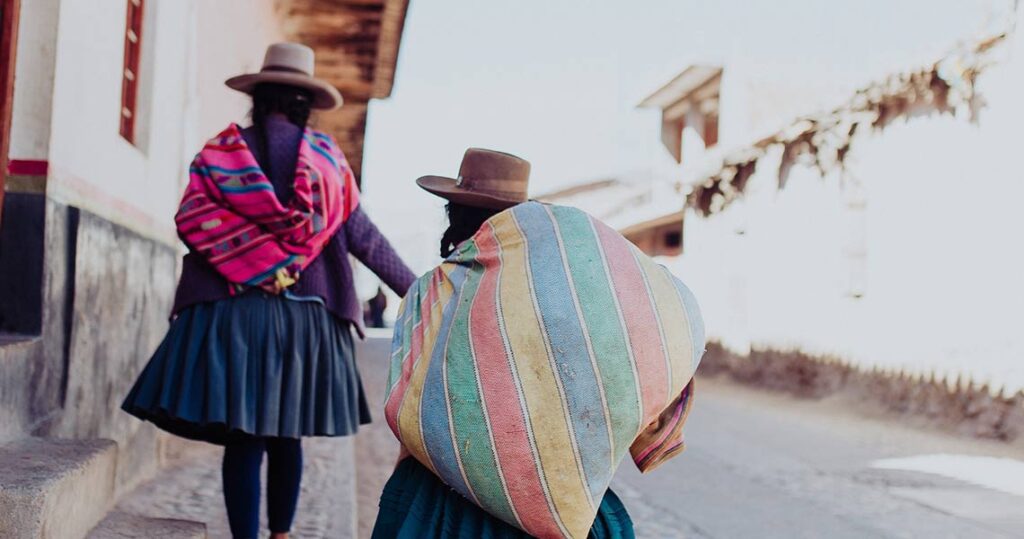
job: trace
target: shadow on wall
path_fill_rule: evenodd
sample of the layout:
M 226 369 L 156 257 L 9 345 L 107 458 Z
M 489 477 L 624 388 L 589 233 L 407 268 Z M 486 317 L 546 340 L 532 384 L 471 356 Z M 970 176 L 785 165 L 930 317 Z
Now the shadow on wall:
M 697 372 L 701 376 L 723 376 L 748 385 L 790 393 L 799 397 L 814 399 L 837 396 L 863 403 L 865 407 L 903 416 L 920 418 L 926 424 L 964 435 L 1024 444 L 1024 389 L 1011 396 L 993 390 L 988 384 L 980 385 L 960 377 L 953 379 L 909 374 L 903 371 L 873 369 L 868 371 L 833 357 L 812 356 L 800 351 L 753 347 L 749 355 L 736 354 L 717 342 L 711 342 Z

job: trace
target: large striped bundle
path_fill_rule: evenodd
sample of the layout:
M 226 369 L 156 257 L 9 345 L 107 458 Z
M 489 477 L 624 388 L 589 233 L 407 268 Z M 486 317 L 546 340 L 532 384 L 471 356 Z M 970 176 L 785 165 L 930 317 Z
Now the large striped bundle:
M 616 467 L 629 449 L 641 470 L 648 470 L 682 450 L 681 428 L 689 407 L 693 374 L 704 348 L 703 324 L 694 298 L 682 283 L 613 230 L 576 209 L 528 202 L 496 215 L 436 269 L 421 278 L 405 298 L 395 332 L 385 415 L 404 448 L 453 488 L 490 513 L 537 537 L 586 537 Z

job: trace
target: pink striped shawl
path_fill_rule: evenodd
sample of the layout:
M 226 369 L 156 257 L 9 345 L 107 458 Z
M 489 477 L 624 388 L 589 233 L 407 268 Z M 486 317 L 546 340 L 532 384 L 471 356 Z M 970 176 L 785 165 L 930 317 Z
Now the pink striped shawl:
M 239 126 L 232 124 L 203 147 L 190 166 L 190 179 L 175 219 L 180 238 L 193 250 L 203 255 L 217 271 L 233 284 L 233 293 L 247 285 L 277 291 L 295 282 L 357 206 L 359 201 L 353 172 L 339 148 L 329 136 L 307 128 L 300 143 L 292 200 L 284 207 L 276 197 L 273 186 L 260 168 L 241 135 Z

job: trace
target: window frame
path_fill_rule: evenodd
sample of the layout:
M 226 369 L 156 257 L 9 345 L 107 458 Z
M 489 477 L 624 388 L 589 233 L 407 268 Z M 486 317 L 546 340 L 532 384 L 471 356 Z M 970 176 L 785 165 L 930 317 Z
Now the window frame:
M 145 6 L 145 0 L 127 0 L 126 19 L 124 37 L 124 51 L 122 75 L 122 86 L 119 116 L 119 134 L 132 145 L 137 145 L 137 135 L 136 131 L 138 115 L 139 73 L 141 61 Z
M 679 117 L 674 119 L 667 119 L 663 113 L 661 140 L 663 145 L 669 152 L 673 160 L 678 164 L 683 164 L 683 145 L 684 133 L 687 125 L 685 115 Z
M 703 114 L 703 130 L 702 137 L 706 149 L 712 148 L 718 144 L 719 138 L 719 116 L 717 110 L 714 112 L 708 112 Z M 717 102 L 717 95 L 715 98 Z
M 6 178 L 8 174 L 10 131 L 13 106 L 15 68 L 17 53 L 18 30 L 20 17 L 20 0 L 0 0 L 0 223 L 2 219 Z

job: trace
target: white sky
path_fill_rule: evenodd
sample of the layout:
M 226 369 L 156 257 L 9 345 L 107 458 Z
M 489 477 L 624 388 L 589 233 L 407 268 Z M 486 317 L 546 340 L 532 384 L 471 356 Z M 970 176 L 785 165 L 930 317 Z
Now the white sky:
M 393 96 L 371 104 L 364 167 L 364 193 L 370 214 L 418 271 L 436 263 L 436 245 L 443 220 L 439 201 L 415 188 L 414 178 L 426 174 L 456 175 L 463 151 L 471 145 L 509 151 L 532 161 L 531 193 L 538 194 L 572 183 L 650 168 L 662 156 L 656 112 L 635 110 L 637 102 L 691 63 L 712 63 L 761 71 L 769 78 L 852 89 L 897 69 L 914 67 L 936 59 L 958 42 L 980 33 L 994 0 L 867 0 L 839 2 L 820 0 L 740 1 L 652 0 L 519 0 L 512 2 L 468 0 L 423 0 L 410 2 Z

